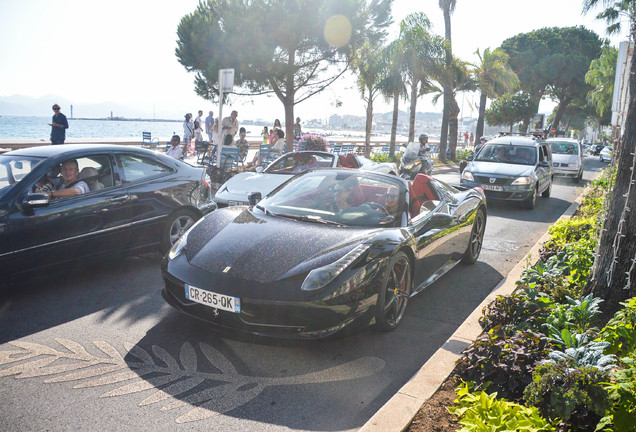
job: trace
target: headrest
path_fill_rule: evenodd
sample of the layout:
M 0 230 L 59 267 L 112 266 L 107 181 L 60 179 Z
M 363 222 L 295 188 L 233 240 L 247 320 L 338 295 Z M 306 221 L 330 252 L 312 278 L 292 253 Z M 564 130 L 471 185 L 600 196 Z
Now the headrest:
M 412 183 L 415 185 L 416 184 L 424 184 L 428 183 L 431 179 L 431 177 L 427 175 L 420 173 L 418 173 L 415 177 Z
M 93 179 L 93 180 L 97 178 L 99 174 L 96 168 L 92 167 L 86 167 L 81 170 L 80 174 L 80 178 L 84 180 L 87 179 Z

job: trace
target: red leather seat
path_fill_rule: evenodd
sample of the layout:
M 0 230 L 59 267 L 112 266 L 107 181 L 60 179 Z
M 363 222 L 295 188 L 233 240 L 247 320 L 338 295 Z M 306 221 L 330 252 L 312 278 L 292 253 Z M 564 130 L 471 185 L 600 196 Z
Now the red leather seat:
M 344 164 L 343 165 L 348 168 L 358 168 L 358 165 L 354 155 L 350 153 L 346 155 L 346 160 Z
M 422 204 L 427 201 L 437 199 L 436 195 L 431 188 L 429 182 L 432 178 L 429 176 L 421 173 L 416 175 L 413 181 L 411 182 L 409 191 L 410 211 L 411 217 L 414 217 L 418 215 Z

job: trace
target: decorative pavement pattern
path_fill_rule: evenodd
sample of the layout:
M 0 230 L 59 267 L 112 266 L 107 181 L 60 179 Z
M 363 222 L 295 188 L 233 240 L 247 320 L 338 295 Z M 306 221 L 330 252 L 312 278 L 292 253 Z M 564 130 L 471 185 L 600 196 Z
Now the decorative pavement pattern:
M 133 344 L 125 343 L 126 356 L 122 356 L 112 345 L 103 341 L 93 341 L 101 355 L 92 355 L 79 343 L 63 338 L 55 338 L 61 349 L 31 342 L 13 341 L 8 343 L 18 349 L 0 351 L 0 377 L 13 377 L 21 379 L 55 376 L 44 380 L 44 383 L 58 383 L 84 380 L 72 387 L 78 389 L 117 384 L 121 385 L 102 394 L 102 398 L 118 396 L 149 391 L 153 393 L 139 402 L 138 406 L 161 404 L 160 411 L 180 409 L 174 422 L 183 423 L 198 421 L 219 415 L 244 405 L 256 397 L 268 386 L 315 384 L 356 379 L 378 374 L 384 367 L 386 362 L 376 357 L 364 357 L 329 369 L 288 377 L 255 377 L 240 374 L 226 357 L 214 348 L 204 343 L 198 344 L 205 358 L 217 372 L 199 371 L 197 353 L 188 341 L 181 346 L 178 360 L 160 346 L 152 345 L 152 352 L 165 366 L 158 364 L 147 351 Z

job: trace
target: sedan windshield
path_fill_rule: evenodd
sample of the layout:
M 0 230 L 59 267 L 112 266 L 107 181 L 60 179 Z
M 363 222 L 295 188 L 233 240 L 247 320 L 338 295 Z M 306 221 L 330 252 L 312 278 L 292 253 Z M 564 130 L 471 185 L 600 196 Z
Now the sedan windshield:
M 490 162 L 511 164 L 536 165 L 536 148 L 528 146 L 516 146 L 505 144 L 487 144 L 480 150 L 475 159 L 477 161 L 486 161 Z
M 308 172 L 293 179 L 276 192 L 259 203 L 257 207 L 270 215 L 318 223 L 333 223 L 354 226 L 392 226 L 401 221 L 401 215 L 404 211 L 407 191 L 403 183 L 396 178 L 365 172 L 348 172 L 332 170 L 319 170 Z
M 267 167 L 264 172 L 271 174 L 293 174 L 305 171 L 309 169 L 320 167 L 334 167 L 333 162 L 336 155 L 322 153 L 300 152 L 294 152 L 282 156 Z
M 18 183 L 26 176 L 40 163 L 46 159 L 32 157 L 13 155 L 0 155 L 0 198 L 11 189 L 11 187 Z

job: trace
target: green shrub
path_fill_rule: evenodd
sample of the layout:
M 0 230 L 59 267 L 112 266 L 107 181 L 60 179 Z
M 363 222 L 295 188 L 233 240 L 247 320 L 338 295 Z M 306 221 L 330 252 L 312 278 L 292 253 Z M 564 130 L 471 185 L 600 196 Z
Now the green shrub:
M 526 289 L 509 296 L 498 296 L 495 300 L 485 307 L 479 321 L 482 327 L 486 330 L 499 326 L 503 326 L 505 331 L 510 334 L 514 333 L 517 330 L 533 330 L 540 331 L 542 324 L 546 322 L 546 319 L 554 305 L 548 297 L 532 289 Z
M 567 300 L 569 304 L 568 312 L 575 329 L 582 332 L 592 329 L 599 330 L 593 326 L 599 322 L 599 320 L 602 313 L 599 306 L 604 300 L 600 298 L 594 298 L 593 293 L 579 299 L 573 299 L 567 296 Z
M 612 354 L 604 354 L 604 349 L 610 344 L 607 342 L 594 341 L 589 343 L 564 349 L 565 351 L 554 350 L 548 353 L 549 358 L 543 363 L 563 363 L 567 362 L 572 368 L 579 368 L 592 367 L 604 371 L 608 371 L 616 367 L 615 363 L 616 357 Z
M 610 345 L 606 350 L 607 353 L 614 354 L 621 356 L 632 354 L 636 351 L 636 296 L 621 304 L 623 306 L 605 326 L 600 332 L 600 339 L 608 342 Z
M 464 380 L 476 382 L 479 387 L 487 385 L 490 390 L 495 391 L 504 397 L 515 400 L 520 399 L 526 386 L 531 382 L 531 375 L 535 367 L 547 354 L 547 343 L 539 334 L 527 331 L 518 332 L 506 338 L 502 328 L 498 326 L 481 335 L 467 348 L 463 352 L 458 362 L 457 374 Z
M 608 414 L 600 420 L 597 430 L 620 432 L 633 432 L 636 428 L 636 370 L 634 358 L 623 358 L 622 363 L 629 367 L 621 370 L 615 371 L 613 375 L 614 380 L 610 383 L 604 383 L 604 389 L 608 392 L 609 398 L 612 404 Z
M 370 159 L 375 162 L 381 163 L 386 162 L 394 162 L 398 164 L 399 166 L 399 163 L 402 153 L 397 153 L 392 157 L 388 154 L 375 154 L 375 153 L 370 155 Z
M 554 245 L 561 250 L 565 246 L 583 239 L 588 240 L 594 238 L 596 235 L 597 222 L 594 218 L 588 217 L 586 218 L 571 218 L 563 219 L 557 222 L 548 229 L 548 231 L 551 235 L 550 240 L 545 244 L 550 245 Z
M 599 421 L 605 414 L 610 405 L 608 391 L 603 388 L 601 383 L 609 381 L 609 373 L 593 367 L 572 368 L 574 362 L 570 359 L 554 363 L 548 363 L 537 366 L 533 374 L 533 382 L 527 386 L 524 392 L 524 399 L 527 405 L 537 407 L 542 416 L 549 419 L 561 419 L 569 430 L 593 431 Z
M 482 391 L 472 392 L 472 383 L 464 383 L 455 390 L 458 396 L 455 402 L 456 406 L 447 408 L 449 412 L 458 416 L 458 421 L 463 427 L 458 432 L 476 432 L 521 431 L 543 432 L 554 431 L 554 427 L 539 415 L 538 410 L 534 407 L 527 407 L 498 398 L 496 393 L 490 395 Z

